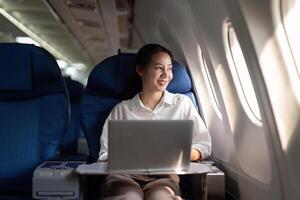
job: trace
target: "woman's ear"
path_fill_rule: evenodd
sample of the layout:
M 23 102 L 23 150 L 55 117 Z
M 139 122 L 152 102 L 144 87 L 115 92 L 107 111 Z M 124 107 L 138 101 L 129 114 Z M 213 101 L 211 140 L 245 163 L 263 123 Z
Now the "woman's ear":
M 143 76 L 144 72 L 144 70 L 142 66 L 138 65 L 135 66 L 135 68 L 137 73 L 141 78 Z

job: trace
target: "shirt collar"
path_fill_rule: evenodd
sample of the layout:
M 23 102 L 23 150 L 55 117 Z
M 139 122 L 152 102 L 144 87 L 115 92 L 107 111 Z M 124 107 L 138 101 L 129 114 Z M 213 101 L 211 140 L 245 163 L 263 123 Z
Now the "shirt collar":
M 166 104 L 171 105 L 175 104 L 173 96 L 173 94 L 169 92 L 166 89 L 161 100 L 159 103 L 159 105 L 161 105 Z M 139 108 L 144 108 L 144 104 L 143 106 L 141 99 L 140 101 L 139 93 L 138 93 L 131 99 L 130 106 L 130 110 L 132 110 L 132 111 Z
M 166 90 L 165 89 L 164 95 L 162 99 L 163 102 L 170 105 L 174 105 L 175 103 L 173 96 L 174 98 L 174 94 L 171 93 Z

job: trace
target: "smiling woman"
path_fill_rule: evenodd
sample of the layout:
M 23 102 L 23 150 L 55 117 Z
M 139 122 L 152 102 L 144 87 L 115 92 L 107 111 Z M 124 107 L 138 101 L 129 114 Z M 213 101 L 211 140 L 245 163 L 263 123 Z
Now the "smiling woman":
M 143 89 L 140 95 L 141 100 L 144 104 L 144 105 L 152 110 L 156 107 L 162 97 L 162 92 L 164 92 L 169 83 L 173 79 L 172 66 L 172 54 L 168 50 L 161 48 L 157 48 L 158 51 L 154 51 L 153 53 L 147 52 L 151 50 L 150 46 L 145 45 L 140 51 L 142 55 L 150 54 L 152 59 L 143 65 L 143 62 L 137 61 L 136 66 L 136 70 L 142 80 Z
M 188 119 L 194 121 L 191 157 L 191 161 L 201 160 L 208 157 L 211 152 L 211 139 L 207 129 L 190 99 L 182 94 L 173 94 L 165 90 L 173 77 L 172 67 L 173 59 L 172 53 L 167 49 L 157 44 L 147 44 L 139 50 L 136 57 L 135 68 L 137 73 L 141 80 L 141 90 L 131 100 L 123 101 L 115 106 L 108 117 L 103 127 L 101 138 L 101 146 L 98 161 L 106 161 L 108 156 L 108 121 L 111 120 L 179 120 Z M 125 199 L 140 199 L 180 199 L 179 177 L 176 175 L 152 176 L 136 175 L 126 175 L 108 175 L 104 181 L 101 193 L 101 199 L 116 199 L 120 198 Z

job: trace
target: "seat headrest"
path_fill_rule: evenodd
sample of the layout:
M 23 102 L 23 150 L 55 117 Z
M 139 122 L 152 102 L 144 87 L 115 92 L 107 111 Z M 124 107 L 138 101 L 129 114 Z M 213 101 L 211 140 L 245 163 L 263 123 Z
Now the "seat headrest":
M 191 91 L 192 89 L 192 85 L 191 80 L 185 67 L 181 65 L 177 62 L 175 61 L 173 64 L 173 78 L 171 82 L 169 84 L 167 88 L 168 91 L 174 93 L 186 93 Z
M 17 91 L 19 95 L 20 94 L 28 96 L 43 95 L 42 90 L 47 92 L 46 88 L 49 88 L 53 91 L 59 89 L 63 89 L 61 84 L 62 82 L 61 72 L 58 66 L 54 57 L 48 52 L 42 48 L 30 44 L 8 43 L 0 43 L 0 90 L 2 95 L 0 95 L 0 99 L 5 98 L 18 98 Z M 31 95 L 27 93 L 31 91 Z
M 117 55 L 115 55 L 104 60 L 94 67 L 89 76 L 87 85 L 86 90 L 97 94 L 112 97 L 121 97 L 123 93 L 126 86 L 130 79 L 138 77 L 137 76 L 134 65 L 135 61 L 136 54 L 128 53 L 120 53 Z M 170 83 L 167 88 L 168 91 L 174 93 L 185 93 L 191 91 L 192 87 L 191 81 L 187 72 L 186 68 L 181 65 L 175 61 L 173 64 L 173 79 Z
M 29 45 L 23 45 L 3 43 L 4 44 L 0 44 L 0 71 L 1 69 L 0 78 L 0 88 L 10 90 L 28 90 L 32 89 L 32 67 L 31 46 Z
M 106 96 L 118 97 L 122 95 L 122 92 L 125 88 L 127 83 L 135 74 L 134 66 L 135 58 L 135 54 L 124 53 L 120 53 L 120 54 L 110 57 L 104 60 L 94 67 L 89 76 L 88 81 L 86 88 L 88 90 L 94 92 L 98 94 L 103 94 Z

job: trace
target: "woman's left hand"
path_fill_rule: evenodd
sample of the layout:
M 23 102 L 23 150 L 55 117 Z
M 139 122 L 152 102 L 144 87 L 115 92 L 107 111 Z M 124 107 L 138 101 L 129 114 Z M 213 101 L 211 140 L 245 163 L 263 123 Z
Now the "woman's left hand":
M 201 152 L 199 150 L 192 148 L 191 151 L 191 159 L 190 157 L 191 161 L 195 161 L 203 159 L 202 158 Z

